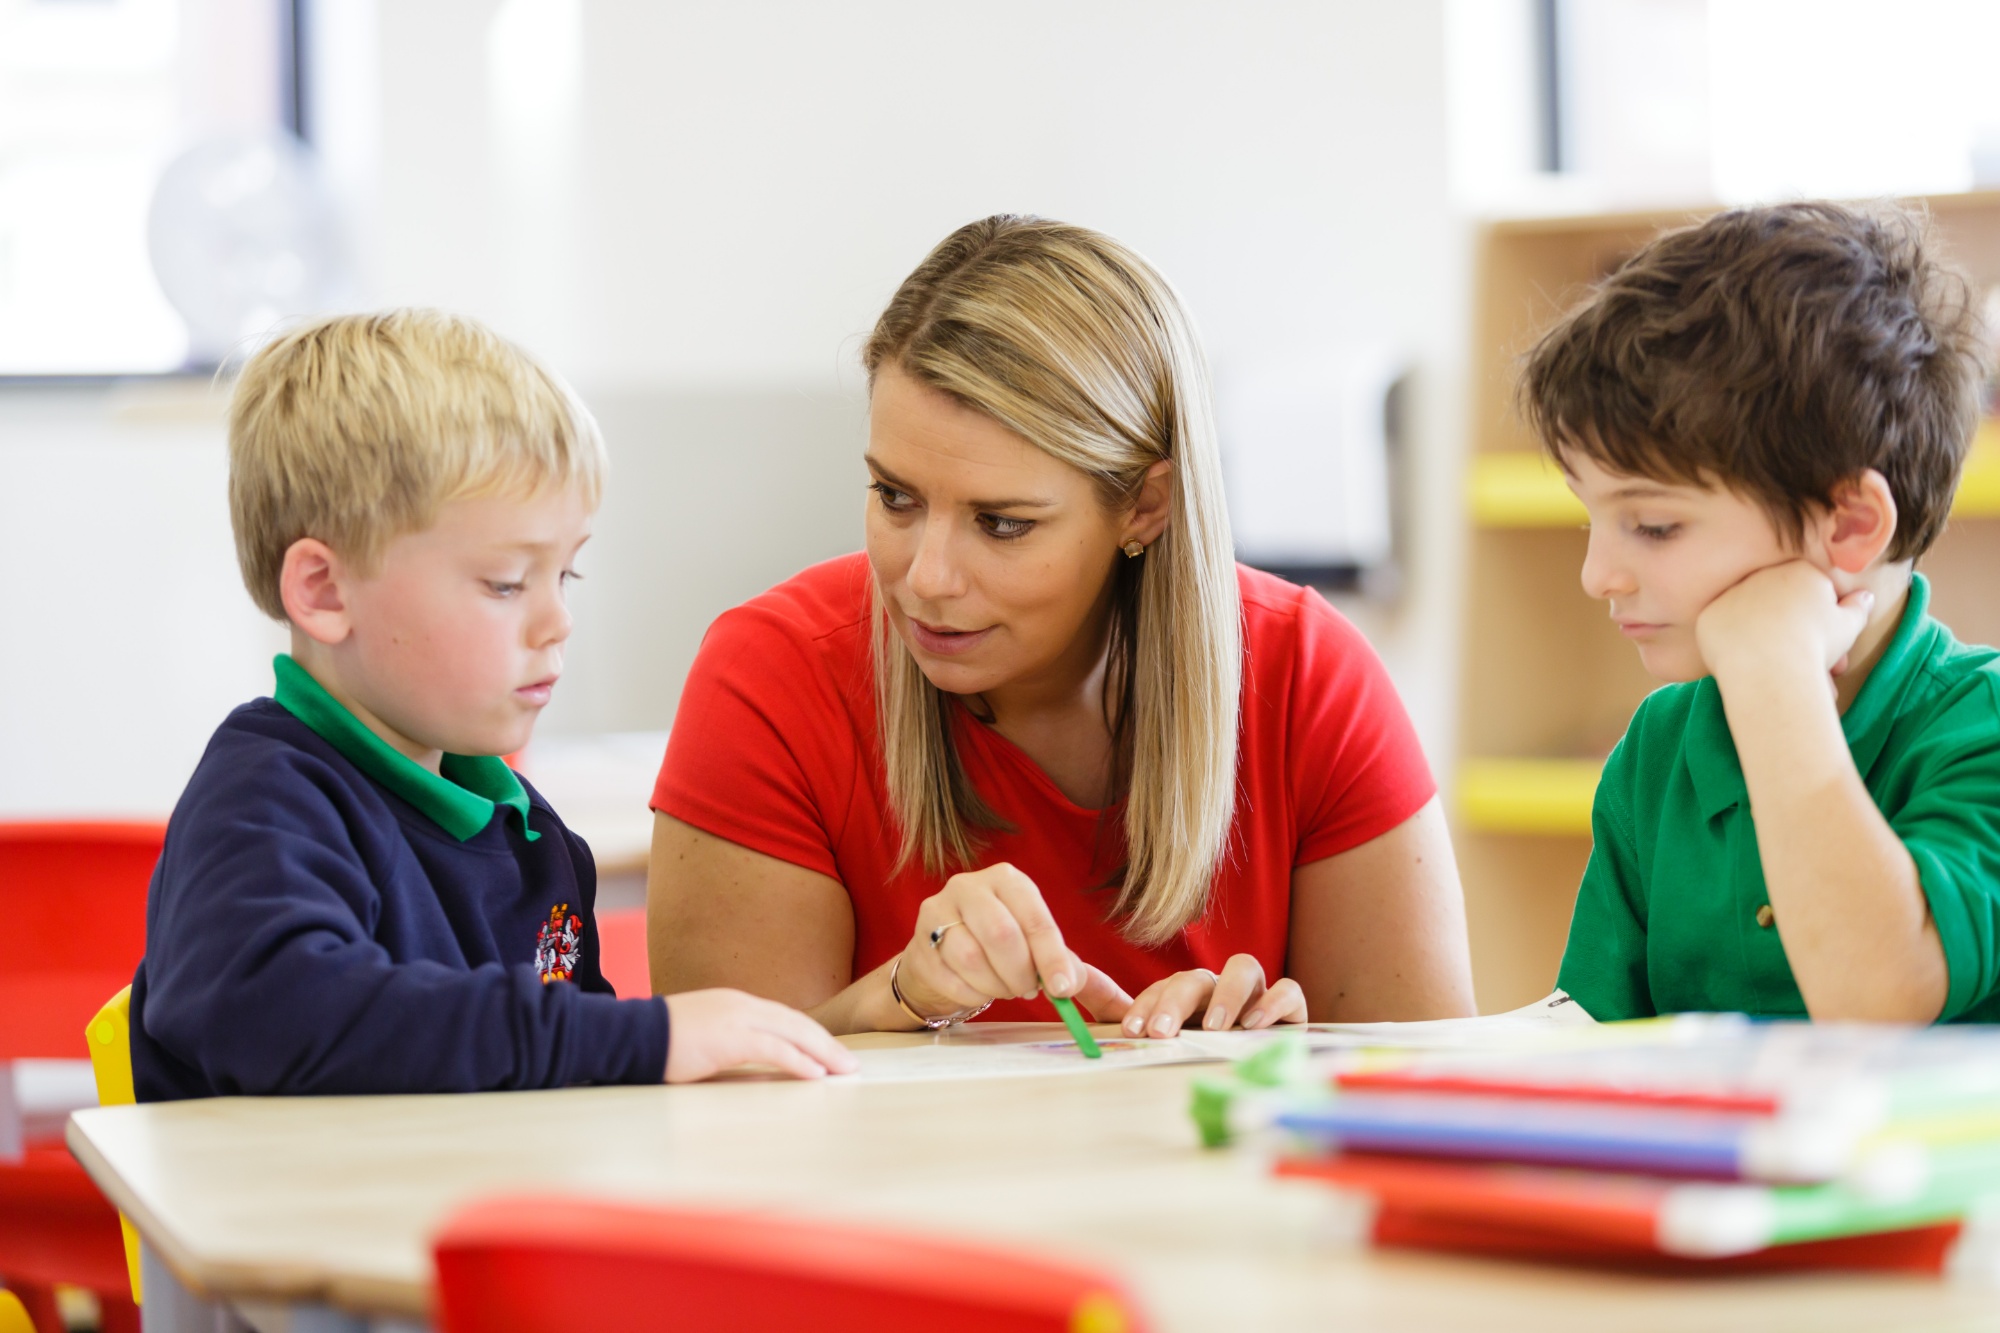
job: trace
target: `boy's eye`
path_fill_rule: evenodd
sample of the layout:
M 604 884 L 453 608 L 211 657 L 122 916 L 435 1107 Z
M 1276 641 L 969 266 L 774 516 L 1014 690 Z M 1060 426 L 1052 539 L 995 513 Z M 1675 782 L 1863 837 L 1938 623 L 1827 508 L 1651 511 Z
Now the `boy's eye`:
M 1636 535 L 1644 539 L 1654 541 L 1663 541 L 1677 534 L 1681 527 L 1680 523 L 1669 523 L 1656 525 L 1636 524 L 1633 529 Z
M 991 536 L 1003 540 L 1012 540 L 1023 536 L 1036 525 L 1033 521 L 992 514 L 983 514 L 978 517 L 981 524 Z
M 524 582 L 516 581 L 509 582 L 490 580 L 485 580 L 487 587 L 497 597 L 509 597 L 523 590 L 525 586 Z
M 880 481 L 871 482 L 869 489 L 877 494 L 885 508 L 893 512 L 902 512 L 914 507 L 914 500 L 909 494 Z
M 572 569 L 566 569 L 561 572 L 560 579 L 564 585 L 572 581 L 581 580 L 584 576 L 579 572 Z

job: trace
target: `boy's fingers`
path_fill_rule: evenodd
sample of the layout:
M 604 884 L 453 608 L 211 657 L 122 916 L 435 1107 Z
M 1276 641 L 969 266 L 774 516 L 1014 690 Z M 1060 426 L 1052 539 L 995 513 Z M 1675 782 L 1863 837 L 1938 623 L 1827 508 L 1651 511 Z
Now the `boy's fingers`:
M 749 1034 L 737 1064 L 762 1064 L 775 1067 L 796 1078 L 807 1079 L 821 1078 L 828 1072 L 826 1067 L 791 1042 L 771 1032 L 760 1031 Z
M 1221 1030 L 1233 1026 L 1246 1005 L 1255 1000 L 1263 993 L 1265 982 L 1262 966 L 1252 954 L 1236 954 L 1229 958 L 1215 984 L 1203 1023 L 1208 1030 Z
M 777 1012 L 775 1035 L 788 1042 L 831 1073 L 851 1073 L 858 1068 L 858 1061 L 852 1052 L 810 1017 L 794 1009 L 768 1001 Z

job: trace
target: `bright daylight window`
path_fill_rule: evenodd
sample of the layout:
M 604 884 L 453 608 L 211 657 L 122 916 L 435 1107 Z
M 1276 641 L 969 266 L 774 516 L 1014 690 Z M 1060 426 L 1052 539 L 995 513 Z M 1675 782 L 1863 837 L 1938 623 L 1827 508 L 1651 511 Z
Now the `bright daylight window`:
M 310 167 L 287 132 L 299 129 L 298 0 L 0 0 L 0 377 L 159 373 L 212 364 L 242 336 L 302 307 L 325 268 L 324 239 L 300 224 Z

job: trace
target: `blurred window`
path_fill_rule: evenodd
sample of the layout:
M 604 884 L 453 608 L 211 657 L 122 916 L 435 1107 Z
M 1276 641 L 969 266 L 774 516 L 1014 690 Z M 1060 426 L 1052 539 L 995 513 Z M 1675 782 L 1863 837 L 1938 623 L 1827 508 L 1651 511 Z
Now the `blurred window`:
M 182 369 L 188 360 L 189 332 L 154 278 L 147 243 L 147 211 L 159 172 L 182 148 L 217 133 L 298 128 L 296 0 L 0 0 L 0 377 L 157 373 Z
M 1991 73 L 2000 45 L 2000 4 L 1993 0 L 1650 0 L 1445 0 L 1454 193 L 1461 206 L 1482 213 L 1582 212 L 1820 196 L 1854 198 L 2000 187 L 2000 81 Z

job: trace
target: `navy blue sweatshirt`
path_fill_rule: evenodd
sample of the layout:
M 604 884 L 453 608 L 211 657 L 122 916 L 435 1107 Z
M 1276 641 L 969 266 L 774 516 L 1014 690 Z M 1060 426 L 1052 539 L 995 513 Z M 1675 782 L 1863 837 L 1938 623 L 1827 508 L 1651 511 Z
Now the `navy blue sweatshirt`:
M 398 755 L 361 726 L 289 658 L 279 659 L 279 697 L 320 724 L 318 731 L 272 698 L 240 706 L 218 729 L 173 814 L 149 894 L 146 951 L 132 988 L 132 1053 L 137 1096 L 143 1102 L 215 1095 L 399 1093 L 554 1087 L 580 1083 L 659 1082 L 665 1067 L 669 1023 L 662 999 L 619 1000 L 601 974 L 594 916 L 595 868 L 587 846 L 561 824 L 545 802 L 494 760 L 445 759 L 445 782 Z

